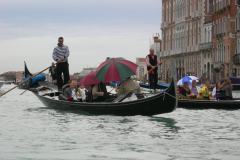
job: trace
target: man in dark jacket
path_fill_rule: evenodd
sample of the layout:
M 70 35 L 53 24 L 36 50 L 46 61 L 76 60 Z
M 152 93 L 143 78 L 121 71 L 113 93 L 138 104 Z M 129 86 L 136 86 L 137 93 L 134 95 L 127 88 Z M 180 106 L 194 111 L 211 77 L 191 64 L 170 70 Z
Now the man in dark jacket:
M 157 55 L 154 54 L 154 49 L 150 49 L 149 52 L 149 53 L 146 57 L 147 68 L 148 72 L 148 77 L 149 81 L 150 89 L 154 89 L 154 91 L 156 91 L 158 79 L 158 65 L 159 65 L 162 63 L 158 60 Z

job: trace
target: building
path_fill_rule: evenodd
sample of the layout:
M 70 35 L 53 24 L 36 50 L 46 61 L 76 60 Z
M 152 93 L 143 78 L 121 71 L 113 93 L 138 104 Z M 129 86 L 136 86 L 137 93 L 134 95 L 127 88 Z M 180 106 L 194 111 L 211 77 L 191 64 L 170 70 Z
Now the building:
M 201 60 L 201 52 L 199 48 L 201 42 L 202 10 L 203 4 L 203 0 L 162 0 L 162 22 L 161 26 L 162 32 L 162 51 L 160 56 L 164 63 L 162 67 L 164 71 L 163 79 L 167 80 L 172 77 L 176 79 L 180 79 L 182 77 L 187 74 L 191 75 L 195 75 L 199 77 L 203 74 L 200 66 L 202 64 Z
M 213 35 L 212 39 L 213 43 L 213 62 L 214 72 L 215 70 L 214 78 L 215 80 L 220 79 L 223 77 L 228 76 L 236 75 L 236 67 L 233 62 L 234 55 L 236 54 L 236 21 L 237 9 L 236 0 L 213 0 Z
M 213 5 L 213 0 L 203 0 L 202 3 L 203 6 L 202 11 L 202 15 L 201 30 L 201 38 L 200 42 L 199 49 L 201 53 L 201 65 L 202 73 L 201 71 L 202 77 L 203 77 L 210 80 L 213 80 L 214 71 L 213 68 L 213 61 L 212 42 L 212 30 L 213 22 L 212 24 Z
M 238 0 L 237 3 L 237 8 L 236 23 L 236 44 L 237 42 L 236 46 L 237 44 L 236 49 L 236 55 L 234 55 L 233 60 L 233 72 L 232 76 L 239 77 L 240 77 L 240 1 Z

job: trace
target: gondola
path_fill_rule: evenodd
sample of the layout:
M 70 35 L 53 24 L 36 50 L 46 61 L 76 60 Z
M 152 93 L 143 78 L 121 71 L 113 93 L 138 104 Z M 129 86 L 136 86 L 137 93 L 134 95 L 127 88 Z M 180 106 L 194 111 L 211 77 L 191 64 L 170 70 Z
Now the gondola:
M 31 87 L 27 89 L 32 92 L 46 107 L 55 109 L 63 111 L 70 111 L 76 113 L 91 115 L 109 115 L 128 116 L 141 115 L 148 116 L 166 113 L 169 113 L 175 110 L 177 102 L 176 96 L 175 85 L 173 79 L 168 88 L 161 92 L 155 95 L 148 97 L 131 101 L 120 101 L 116 96 L 117 101 L 113 100 L 112 102 L 88 102 L 68 101 L 59 99 L 60 92 L 56 91 L 56 86 L 46 81 L 42 82 L 39 82 L 37 87 Z M 24 69 L 26 74 L 27 73 L 26 77 L 30 75 L 26 63 Z
M 178 99 L 178 108 L 193 109 L 216 109 L 233 110 L 240 109 L 240 99 L 226 100 L 202 100 L 184 99 Z
M 159 82 L 156 87 L 156 89 L 167 89 L 168 88 L 170 84 L 169 83 Z M 148 89 L 150 88 L 149 85 L 150 84 L 143 83 L 139 83 L 140 87 Z
M 82 102 L 59 100 L 57 95 L 60 93 L 56 92 L 50 92 L 46 93 L 46 91 L 42 91 L 36 88 L 30 89 L 44 105 L 50 108 L 67 111 L 72 111 L 78 113 L 90 115 L 111 115 L 126 116 L 141 115 L 148 116 L 160 114 L 167 113 L 174 111 L 176 107 L 177 99 L 176 101 L 175 85 L 173 80 L 169 87 L 164 91 L 153 96 L 136 100 L 124 102 Z

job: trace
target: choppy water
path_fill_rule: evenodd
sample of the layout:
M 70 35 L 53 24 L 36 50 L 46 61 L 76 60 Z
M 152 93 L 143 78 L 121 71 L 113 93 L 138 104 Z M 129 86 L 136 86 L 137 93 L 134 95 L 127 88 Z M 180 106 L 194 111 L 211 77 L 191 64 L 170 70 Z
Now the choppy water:
M 240 160 L 240 149 L 240 110 L 231 111 L 217 110 L 194 110 L 178 109 L 171 113 L 159 115 L 151 117 L 143 116 L 124 117 L 116 116 L 87 116 L 66 112 L 61 112 L 45 108 L 29 91 L 20 96 L 21 90 L 16 89 L 0 99 L 0 160 L 66 160 L 85 159 L 110 160 L 114 159 L 119 160 L 155 160 L 165 159 L 170 160 L 207 159 L 216 160 L 220 159 L 229 160 Z

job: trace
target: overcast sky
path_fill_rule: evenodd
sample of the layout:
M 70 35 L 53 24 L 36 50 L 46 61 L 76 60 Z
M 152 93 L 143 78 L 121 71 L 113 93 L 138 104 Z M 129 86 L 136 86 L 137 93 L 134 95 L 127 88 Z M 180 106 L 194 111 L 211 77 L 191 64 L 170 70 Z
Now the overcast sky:
M 145 57 L 148 51 L 152 34 L 160 32 L 161 14 L 161 0 L 0 0 L 0 73 L 7 71 L 23 70 L 23 60 L 27 62 L 30 71 L 37 72 L 45 68 L 51 64 L 52 60 L 52 52 L 57 43 L 57 38 L 62 35 L 65 39 L 65 44 L 69 46 L 70 52 L 69 62 L 71 73 L 80 72 L 85 67 L 95 67 L 107 57 L 122 57 L 134 61 L 136 57 Z

